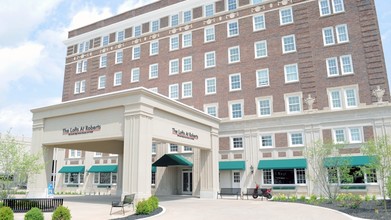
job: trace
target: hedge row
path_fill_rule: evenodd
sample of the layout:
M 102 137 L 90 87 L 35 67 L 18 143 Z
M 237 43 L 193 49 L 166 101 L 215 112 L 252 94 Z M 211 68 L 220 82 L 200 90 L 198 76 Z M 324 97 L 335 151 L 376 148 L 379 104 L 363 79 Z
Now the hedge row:
M 70 210 L 66 207 L 62 206 L 60 206 L 56 208 L 57 209 L 53 212 L 52 219 L 53 220 L 70 220 L 71 218 Z M 33 208 L 27 212 L 24 217 L 24 220 L 44 220 L 44 216 L 42 212 L 39 208 Z M 14 214 L 11 208 L 7 207 L 2 207 L 1 208 L 2 204 L 0 204 L 0 220 L 14 220 Z

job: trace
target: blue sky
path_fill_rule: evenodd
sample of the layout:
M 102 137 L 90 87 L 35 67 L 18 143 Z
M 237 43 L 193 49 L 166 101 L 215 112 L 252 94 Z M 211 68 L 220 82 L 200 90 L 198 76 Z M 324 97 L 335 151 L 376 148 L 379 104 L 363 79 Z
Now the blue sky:
M 63 42 L 67 37 L 68 31 L 154 1 L 156 0 L 40 0 L 33 1 L 18 0 L 3 0 L 0 9 L 0 125 L 0 133 L 10 130 L 13 135 L 31 137 L 32 129 L 32 116 L 30 109 L 62 102 L 61 101 L 64 67 L 66 49 Z M 391 0 L 375 0 L 383 43 L 383 47 L 387 66 L 391 69 Z

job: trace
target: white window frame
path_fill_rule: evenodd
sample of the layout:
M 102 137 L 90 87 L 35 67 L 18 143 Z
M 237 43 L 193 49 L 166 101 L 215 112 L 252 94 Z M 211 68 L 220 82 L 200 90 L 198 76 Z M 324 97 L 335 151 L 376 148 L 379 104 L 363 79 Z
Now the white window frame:
M 82 61 L 77 62 L 76 67 L 76 74 L 87 72 L 88 65 L 88 61 L 86 59 L 84 60 L 80 60 Z
M 178 14 L 174 14 L 170 16 L 170 27 L 175 27 L 180 25 L 180 15 Z M 174 19 L 175 17 L 175 21 Z M 177 23 L 174 23 L 175 22 Z
M 303 111 L 302 100 L 302 94 L 301 92 L 299 93 L 292 93 L 284 94 L 285 104 L 286 113 L 289 114 L 294 114 L 301 113 Z M 290 106 L 289 99 L 291 97 L 298 97 L 299 103 L 298 102 L 299 107 L 299 111 L 291 111 L 289 107 Z
M 344 1 L 345 0 L 331 0 L 333 12 L 334 14 L 341 13 L 345 12 Z M 342 10 L 338 11 L 336 9 L 336 1 L 341 1 L 342 3 Z
M 328 77 L 332 77 L 339 76 L 339 67 L 338 58 L 336 57 L 330 57 L 332 58 L 327 58 L 326 61 L 326 65 L 327 73 Z M 330 68 L 335 68 L 336 73 L 332 74 L 330 70 L 332 69 Z M 331 66 L 330 63 L 330 62 L 334 62 L 335 63 L 335 67 Z
M 182 151 L 185 152 L 193 152 L 192 147 L 187 146 L 183 146 Z
M 158 20 L 151 21 L 150 25 L 151 27 L 151 32 L 158 32 L 160 28 L 160 19 L 156 19 Z
M 241 75 L 240 73 L 236 73 L 234 74 L 230 74 L 229 77 L 229 91 L 231 92 L 236 91 L 240 91 L 242 88 Z M 239 81 L 237 83 L 235 80 L 235 84 L 238 83 L 239 85 L 239 87 L 237 88 L 233 88 L 233 84 L 234 82 L 232 81 L 233 77 L 238 77 Z
M 334 128 L 333 130 L 332 128 L 333 142 L 336 144 L 342 144 L 346 142 L 347 142 L 346 133 L 346 129 L 344 128 Z M 337 135 L 337 131 L 342 131 L 343 135 L 343 140 L 338 140 Z
M 179 59 L 172 59 L 174 60 L 170 60 L 169 63 L 169 75 L 174 75 L 179 73 L 180 68 Z M 175 64 L 176 66 L 176 67 L 174 66 Z
M 103 155 L 103 153 L 101 152 L 94 152 L 93 158 L 94 157 L 102 157 Z
M 217 90 L 217 81 L 216 77 L 212 77 L 214 78 L 206 78 L 205 81 L 205 95 L 209 95 L 216 94 Z M 208 82 L 209 82 L 213 81 L 214 83 L 213 85 L 214 91 L 209 92 L 209 88 L 213 86 L 209 86 Z
M 178 50 L 180 47 L 180 42 L 179 35 L 174 35 L 170 37 L 169 40 L 170 49 L 168 50 L 173 51 Z M 177 43 L 177 44 L 174 43 L 174 39 Z
M 348 43 L 349 41 L 349 33 L 347 24 L 343 24 L 335 26 L 335 31 L 338 45 L 339 44 L 344 43 Z M 345 34 L 346 36 L 345 35 L 346 40 L 341 40 L 340 34 L 341 35 L 339 28 L 343 28 L 345 32 L 344 36 Z
M 122 64 L 123 62 L 123 51 L 121 50 L 117 50 L 115 53 L 115 64 Z
M 107 67 L 107 54 L 104 54 L 100 56 L 99 67 L 99 68 L 103 68 Z
M 209 27 L 205 27 L 204 30 L 204 43 L 213 42 L 215 41 L 215 26 L 207 26 Z M 208 31 L 214 32 L 212 33 L 208 33 Z
M 340 56 L 340 64 L 341 74 L 343 75 L 354 74 L 354 70 L 353 66 L 352 57 L 351 55 L 342 55 L 344 56 Z M 344 65 L 345 66 L 343 61 L 345 57 L 346 58 L 349 60 L 349 64 L 351 71 L 349 72 L 345 71 Z
M 236 63 L 240 62 L 241 58 L 240 60 L 240 48 L 239 46 L 236 46 L 228 48 L 228 62 L 229 64 Z M 235 51 L 237 51 L 237 55 L 232 53 Z M 233 60 L 234 57 L 237 57 L 237 59 Z
M 305 145 L 305 137 L 304 132 L 297 131 L 299 132 L 290 132 L 288 133 L 289 139 L 289 146 L 292 147 L 301 147 Z M 303 143 L 299 144 L 294 144 L 293 141 L 293 135 L 296 135 L 299 134 L 301 135 L 301 142 Z
M 76 150 L 70 149 L 69 152 L 69 157 L 67 158 L 81 158 L 82 152 L 81 150 Z
M 151 41 L 150 44 L 150 56 L 157 55 L 159 54 L 159 42 L 158 40 L 156 41 Z
M 203 10 L 204 8 L 204 15 L 205 17 L 209 17 L 214 16 L 215 12 L 215 3 L 211 3 L 211 4 L 204 5 Z M 211 7 L 211 12 L 210 9 L 208 7 Z M 212 12 L 211 13 L 211 14 L 208 13 Z
M 110 41 L 110 39 L 109 35 L 105 35 L 101 37 L 101 47 L 103 47 L 109 45 Z
M 169 85 L 169 92 L 168 97 L 172 99 L 179 99 L 179 94 L 180 96 L 179 89 L 179 84 L 173 84 Z M 173 96 L 173 95 L 175 91 L 172 90 L 175 89 L 176 89 L 176 96 Z
M 149 67 L 149 79 L 154 79 L 158 78 L 159 72 L 159 67 L 158 63 L 153 63 L 155 64 L 150 64 Z
M 183 15 L 182 18 L 183 22 L 181 23 L 190 23 L 193 19 L 193 15 L 192 10 L 185 10 L 187 11 L 183 11 Z M 189 20 L 185 20 L 189 17 L 185 14 L 189 13 L 190 14 L 190 18 Z
M 319 0 L 318 3 L 320 16 L 327 16 L 332 14 L 332 9 L 330 3 L 330 1 L 328 0 Z M 322 2 L 326 2 L 327 4 L 327 10 L 330 12 L 328 13 L 323 13 L 322 8 Z
M 113 85 L 114 86 L 118 86 L 122 85 L 122 72 L 117 72 L 114 74 Z
M 98 89 L 104 89 L 106 86 L 106 75 L 102 75 L 98 77 Z
M 118 31 L 116 34 L 116 42 L 121 42 L 125 40 L 125 31 L 121 30 L 123 31 Z
M 182 98 L 191 98 L 193 93 L 193 86 L 191 81 L 187 82 L 183 82 L 182 85 Z M 186 86 L 190 86 L 190 93 L 187 87 L 186 89 Z
M 275 143 L 274 139 L 275 139 L 273 134 L 260 134 L 259 137 L 260 149 L 270 148 L 274 148 Z M 270 137 L 271 139 L 271 143 L 272 141 L 271 145 L 264 146 L 263 143 L 263 137 Z
M 334 29 L 333 27 L 327 27 L 322 29 L 323 42 L 324 46 L 328 46 L 333 45 L 337 42 L 335 42 Z M 327 41 L 326 37 L 330 37 L 332 38 L 332 42 L 327 42 Z M 326 36 L 326 31 L 331 31 L 331 36 Z
M 187 56 L 189 57 L 183 57 L 182 60 L 182 72 L 184 73 L 191 72 L 192 70 L 192 56 Z M 186 64 L 187 61 L 190 61 L 190 64 Z
M 133 36 L 136 37 L 136 38 L 141 36 L 142 34 L 142 25 L 137 25 L 133 27 Z
M 218 103 L 211 103 L 209 104 L 205 104 L 204 107 L 204 112 L 207 114 L 211 115 L 215 117 L 218 117 Z M 209 112 L 209 108 L 214 108 L 215 114 L 216 115 L 214 115 Z
M 264 14 L 257 14 L 252 17 L 253 19 L 252 18 L 253 24 L 253 30 L 254 32 L 261 31 L 266 29 L 266 23 L 265 18 L 266 18 Z M 262 17 L 263 22 L 259 23 L 255 20 L 260 17 Z M 262 27 L 259 27 L 260 26 Z
M 343 108 L 344 106 L 343 101 L 343 95 L 341 89 L 338 89 L 334 90 L 329 90 L 329 105 L 332 110 L 338 110 Z M 338 94 L 338 99 L 335 99 L 333 95 L 334 93 L 337 94 Z M 334 105 L 334 103 L 340 105 L 338 106 Z
M 226 9 L 227 11 L 231 11 L 236 10 L 239 8 L 238 1 L 239 0 L 233 0 L 235 5 L 234 4 L 235 8 L 231 8 L 230 10 L 230 1 L 232 0 L 227 0 L 226 5 L 227 8 Z
M 227 36 L 228 38 L 238 36 L 240 34 L 239 27 L 239 22 L 238 20 L 234 20 L 234 21 L 227 22 Z M 230 25 L 232 24 L 236 24 L 236 29 L 231 29 L 231 27 Z M 235 31 L 235 33 L 231 33 L 231 30 L 234 31 Z
M 348 85 L 350 86 L 340 87 L 327 88 L 328 99 L 329 101 L 329 106 L 331 110 L 336 110 L 353 108 L 357 108 L 360 102 L 359 99 L 359 90 L 358 85 Z M 332 92 L 339 92 L 340 96 L 340 101 L 341 107 L 333 107 L 333 105 Z M 349 105 L 348 100 L 349 97 L 347 97 L 347 91 L 351 91 L 349 90 L 353 90 L 354 97 L 354 101 L 355 105 Z
M 255 59 L 257 59 L 264 58 L 268 56 L 267 41 L 268 40 L 264 40 L 260 41 L 254 42 L 254 49 Z M 263 45 L 264 49 L 260 50 L 258 47 L 258 45 Z M 263 54 L 257 53 L 260 52 L 262 51 L 266 52 Z
M 182 36 L 182 48 L 185 48 L 192 47 L 192 32 L 185 32 L 187 33 L 183 33 Z M 186 37 L 189 37 L 187 40 Z
M 216 52 L 214 51 L 209 51 L 211 52 L 206 52 L 204 55 L 204 65 L 205 69 L 208 68 L 212 68 L 216 66 Z M 208 65 L 208 55 L 213 55 L 213 65 Z
M 251 0 L 251 4 L 253 5 L 262 3 L 265 1 L 263 0 Z
M 229 115 L 231 120 L 235 120 L 242 119 L 244 116 L 244 101 L 242 100 L 233 100 L 235 101 L 230 101 L 228 102 L 229 110 Z M 240 104 L 240 111 L 241 117 L 234 117 L 233 112 L 234 114 L 233 110 L 233 106 L 239 104 Z
M 132 60 L 140 59 L 141 55 L 141 46 L 139 45 L 132 47 Z M 137 54 L 136 51 L 136 50 L 138 50 Z M 136 55 L 138 56 L 135 56 Z
M 347 128 L 348 131 L 349 143 L 363 143 L 363 134 L 362 127 L 351 127 Z M 353 140 L 352 135 L 352 129 L 356 129 L 358 130 L 359 140 Z
M 264 97 L 260 97 L 256 98 L 256 102 L 257 112 L 258 117 L 267 117 L 272 115 L 273 113 L 273 100 L 272 96 L 266 96 Z M 262 110 L 260 103 L 262 101 L 268 101 L 269 107 L 269 114 L 261 114 L 261 108 Z
M 131 71 L 131 83 L 139 82 L 140 80 L 140 68 L 136 67 L 138 68 L 132 68 Z
M 270 84 L 269 69 L 267 68 L 263 69 L 256 70 L 256 86 L 257 88 L 266 87 L 270 86 Z M 262 84 L 264 82 L 263 80 L 261 84 L 261 78 L 262 79 L 266 78 L 265 77 L 261 77 L 260 73 L 261 74 L 262 74 L 265 73 L 267 77 L 267 82 L 266 84 Z
M 283 36 L 282 39 L 282 46 L 283 54 L 292 53 L 296 52 L 297 51 L 296 44 L 295 35 L 293 34 L 291 35 Z M 287 44 L 285 44 L 285 40 L 289 38 L 292 38 L 293 40 L 293 50 L 288 50 L 287 52 L 286 48 Z
M 234 137 L 230 137 L 230 146 L 231 150 L 243 150 L 244 148 L 244 138 L 241 136 L 232 136 Z M 241 140 L 240 145 L 241 143 L 241 147 L 235 147 L 236 142 L 235 139 L 240 140 Z
M 292 7 L 287 7 L 289 8 L 283 8 L 279 10 L 280 23 L 281 27 L 282 25 L 286 25 L 294 23 L 293 12 L 293 11 Z M 289 9 L 289 16 L 290 20 L 288 21 L 284 21 L 283 12 L 288 11 Z
M 294 64 L 292 64 L 284 65 L 284 74 L 285 82 L 286 84 L 291 83 L 299 82 L 299 75 L 298 64 L 296 63 Z M 288 68 L 289 68 L 292 67 L 295 69 L 295 72 L 290 73 L 288 72 Z M 296 77 L 296 79 L 289 79 L 288 80 L 289 76 L 288 74 L 289 74 Z

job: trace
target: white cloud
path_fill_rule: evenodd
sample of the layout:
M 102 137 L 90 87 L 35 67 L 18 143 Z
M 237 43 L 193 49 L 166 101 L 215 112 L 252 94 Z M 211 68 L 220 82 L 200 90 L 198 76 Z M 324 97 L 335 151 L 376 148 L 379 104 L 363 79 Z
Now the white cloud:
M 118 7 L 117 11 L 117 15 L 118 14 L 134 9 L 150 3 L 157 1 L 158 0 L 126 0 Z
M 110 8 L 106 7 L 101 8 L 93 6 L 87 5 L 81 10 L 76 12 L 72 17 L 70 24 L 67 28 L 67 30 L 71 30 L 79 28 L 85 26 L 103 19 L 111 17 L 113 15 Z

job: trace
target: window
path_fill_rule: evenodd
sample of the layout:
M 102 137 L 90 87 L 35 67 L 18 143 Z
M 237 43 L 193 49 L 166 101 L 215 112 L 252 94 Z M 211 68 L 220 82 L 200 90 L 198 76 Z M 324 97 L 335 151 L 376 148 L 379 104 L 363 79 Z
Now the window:
M 288 24 L 293 23 L 293 13 L 292 8 L 287 8 L 283 9 L 280 9 L 280 25 L 284 25 Z
M 81 158 L 81 151 L 79 150 L 69 150 L 69 158 Z
M 154 42 L 150 42 L 150 53 L 151 57 L 153 55 L 157 55 L 159 52 L 159 41 L 152 41 Z
M 359 167 L 354 166 L 347 169 L 348 170 L 344 169 L 342 170 L 336 167 L 329 167 L 328 170 L 328 179 L 329 183 L 352 184 L 376 183 L 377 183 L 376 169 L 369 169 L 367 168 L 363 170 Z
M 236 10 L 238 6 L 237 1 L 238 0 L 227 0 L 227 7 L 228 11 Z
M 262 87 L 269 86 L 269 69 L 267 68 L 265 69 L 257 70 L 256 73 L 256 79 L 257 87 Z
M 170 144 L 169 147 L 169 151 L 170 153 L 177 152 L 178 152 L 178 145 L 172 144 Z
M 152 155 L 156 155 L 157 151 L 157 144 L 156 143 L 152 143 Z
M 231 139 L 231 148 L 234 149 L 243 149 L 243 138 L 241 137 L 234 137 L 232 138 Z
M 179 60 L 177 59 L 173 60 L 170 60 L 169 63 L 169 75 L 178 74 L 179 72 Z
M 331 45 L 335 44 L 334 37 L 334 32 L 332 27 L 326 27 L 328 28 L 323 28 L 323 36 L 324 46 Z
M 216 92 L 216 78 L 209 78 L 205 79 L 205 94 L 207 95 L 211 94 L 215 94 Z
M 103 155 L 103 153 L 99 152 L 94 152 L 94 157 L 102 157 Z
M 229 37 L 231 37 L 239 35 L 239 26 L 238 21 L 232 21 L 227 23 L 228 30 L 227 35 Z
M 205 17 L 209 17 L 214 15 L 215 12 L 214 7 L 214 3 L 206 5 L 204 7 L 204 13 Z
M 336 57 L 332 57 L 334 58 L 330 58 L 326 59 L 327 73 L 329 77 L 333 76 L 337 76 L 339 75 L 338 62 Z
M 80 184 L 84 183 L 84 173 L 64 173 L 64 184 Z
M 304 145 L 303 138 L 303 133 L 291 133 L 289 134 L 290 136 L 290 146 L 302 146 Z
M 87 60 L 84 60 L 77 62 L 76 71 L 76 73 L 80 73 L 88 71 L 87 70 Z
M 217 104 L 207 104 L 209 105 L 205 105 L 204 108 L 205 113 L 206 113 L 215 117 L 218 117 L 218 108 Z
M 348 33 L 348 29 L 346 24 L 341 24 L 343 25 L 337 25 L 335 29 L 336 29 L 336 34 L 338 44 L 339 43 L 344 43 L 349 41 Z
M 209 52 L 205 53 L 205 68 L 215 67 L 216 64 L 215 59 L 215 51 L 211 51 L 213 52 Z
M 123 51 L 121 50 L 117 51 L 116 52 L 115 63 L 118 64 L 122 63 L 123 61 Z
M 297 82 L 299 81 L 298 68 L 297 64 L 288 64 L 290 65 L 285 65 L 284 67 L 285 83 Z
M 271 97 L 266 97 L 264 98 L 259 98 L 257 99 L 258 111 L 258 116 L 270 116 L 272 111 L 272 107 L 271 109 L 272 104 Z
M 151 185 L 155 185 L 156 183 L 156 172 L 152 172 L 151 175 Z
M 107 46 L 109 43 L 109 36 L 107 35 L 103 36 L 101 38 L 101 46 Z
M 159 78 L 158 77 L 158 64 L 151 64 L 149 67 L 149 79 Z
M 330 88 L 328 89 L 329 103 L 330 108 L 333 109 L 353 108 L 358 106 L 359 100 L 358 102 L 357 92 L 357 88 L 355 87 L 347 87 L 345 88 Z
M 265 30 L 264 29 L 266 28 L 265 23 L 265 18 L 264 14 L 259 15 L 253 16 L 253 31 Z
M 132 84 L 134 82 L 139 82 L 140 78 L 140 68 L 133 68 L 131 71 L 131 80 Z
M 122 83 L 122 72 L 116 72 L 114 75 L 114 86 L 120 86 Z
M 273 180 L 272 182 L 272 174 L 271 169 L 264 169 L 262 173 L 263 173 L 263 184 L 272 184 Z
M 233 119 L 241 119 L 243 116 L 243 106 L 242 102 L 234 102 L 230 103 L 230 114 L 231 112 L 230 118 Z
M 302 111 L 301 102 L 301 94 L 299 95 L 291 94 L 293 95 L 285 95 L 286 101 L 286 105 L 287 113 L 298 113 Z
M 189 33 L 184 33 L 182 36 L 182 48 L 184 48 L 191 47 L 192 45 L 192 32 L 187 32 Z
M 100 66 L 98 67 L 102 68 L 107 67 L 107 55 L 105 54 L 106 55 L 101 55 L 100 58 Z
M 352 59 L 351 55 L 345 55 L 340 57 L 340 62 L 342 75 L 349 74 L 353 74 L 353 70 Z
M 192 148 L 187 146 L 183 146 L 183 151 L 186 152 L 192 152 Z
M 255 57 L 256 59 L 259 58 L 267 57 L 268 53 L 267 52 L 267 41 L 265 40 L 261 41 L 259 41 L 254 43 Z
M 299 169 L 264 169 L 263 172 L 263 184 L 306 184 L 306 174 L 305 169 L 301 168 Z
M 192 82 L 186 82 L 182 83 L 182 98 L 188 98 L 192 97 Z
M 174 27 L 179 25 L 179 14 L 174 14 L 176 15 L 172 15 L 170 18 L 170 21 L 171 27 Z
M 179 97 L 179 88 L 178 84 L 171 84 L 173 85 L 169 85 L 169 98 L 174 99 L 178 99 Z
M 105 173 L 101 172 L 102 173 L 94 173 L 94 184 L 97 185 L 115 185 L 117 182 L 117 173 L 113 173 L 107 172 L 109 173 L 103 172 Z
M 342 0 L 332 0 L 333 12 L 336 13 L 344 12 L 344 1 Z
M 132 58 L 133 60 L 140 59 L 141 51 L 141 50 L 140 46 L 134 46 L 132 49 Z
M 253 5 L 258 4 L 263 2 L 265 0 L 252 0 L 252 3 Z
M 151 22 L 151 31 L 153 32 L 157 32 L 159 30 L 160 26 L 160 21 L 159 20 L 155 20 Z
M 192 18 L 192 11 L 190 10 L 186 11 L 184 11 L 183 14 L 183 22 L 186 23 L 191 22 Z
M 121 31 L 117 32 L 117 36 L 116 34 L 117 38 L 117 42 L 122 42 L 123 41 L 125 36 L 124 31 Z
M 262 148 L 269 147 L 273 147 L 273 139 L 272 135 L 261 135 L 260 138 L 261 143 L 260 143 Z
M 179 36 L 177 35 L 170 37 L 170 51 L 171 51 L 179 49 Z
M 342 0 L 319 0 L 319 5 L 320 15 L 323 16 L 330 15 L 333 13 L 339 13 L 344 12 L 344 1 Z M 332 6 L 332 12 L 331 9 L 331 4 Z
M 349 131 L 350 143 L 360 143 L 362 142 L 361 133 L 361 129 L 359 128 L 349 128 Z
M 241 90 L 241 76 L 238 72 L 238 74 L 231 74 L 229 77 L 230 87 L 230 91 L 236 91 Z
M 74 94 L 84 93 L 86 88 L 86 80 L 82 80 L 80 81 L 76 81 L 75 84 L 74 90 Z
M 140 25 L 136 25 L 138 26 L 134 26 L 133 31 L 133 35 L 134 37 L 138 37 L 141 36 L 142 32 L 142 26 Z
M 305 169 L 303 168 L 299 168 L 301 169 L 296 169 L 297 183 L 298 184 L 306 184 L 306 176 Z
M 240 176 L 240 172 L 234 171 L 233 174 L 233 183 L 240 184 L 240 178 L 241 180 Z
M 106 77 L 104 74 L 103 76 L 99 76 L 98 81 L 98 89 L 104 89 L 106 84 Z
M 288 35 L 290 36 L 286 36 L 282 37 L 283 49 L 283 53 L 287 53 L 294 52 L 296 51 L 295 36 L 296 35 Z
M 190 56 L 188 57 L 186 57 L 182 58 L 182 72 L 188 72 L 192 71 L 192 57 Z
M 90 46 L 89 41 L 84 41 L 86 42 L 83 42 L 79 44 L 78 53 L 82 53 L 87 51 L 91 48 L 89 48 Z
M 210 27 L 206 27 L 204 30 L 204 41 L 205 43 L 215 41 L 215 27 L 213 26 L 208 26 Z
M 228 61 L 229 63 L 233 63 L 240 62 L 240 50 L 239 46 L 234 47 L 228 48 L 228 56 L 229 60 Z

